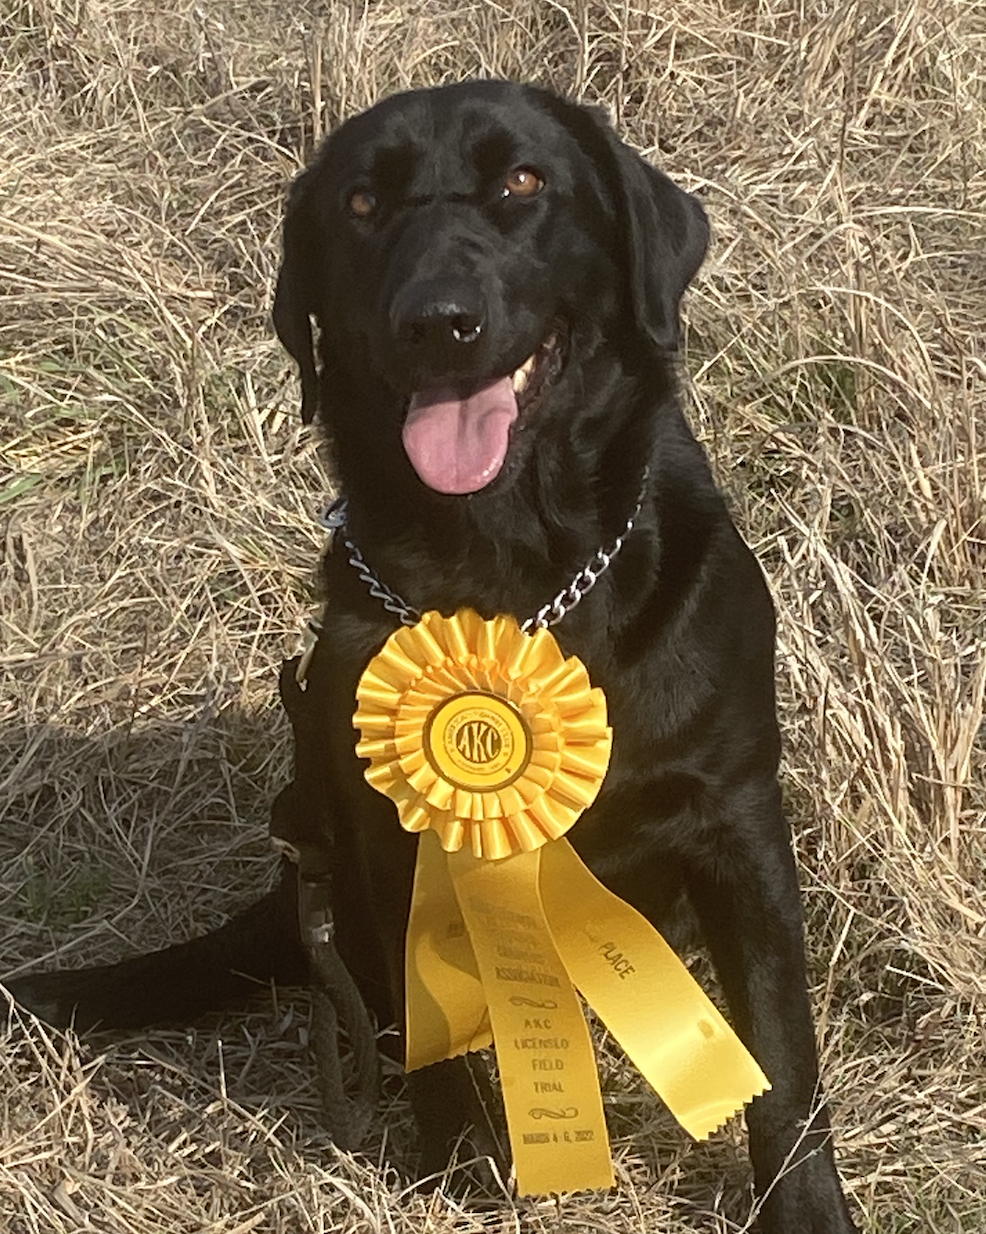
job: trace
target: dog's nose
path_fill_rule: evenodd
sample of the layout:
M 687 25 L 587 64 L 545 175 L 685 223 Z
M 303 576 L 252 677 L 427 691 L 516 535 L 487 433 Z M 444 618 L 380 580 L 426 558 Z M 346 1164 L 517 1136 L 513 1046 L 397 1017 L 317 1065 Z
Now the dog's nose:
M 476 342 L 482 334 L 485 323 L 484 307 L 478 294 L 465 286 L 456 286 L 435 282 L 414 284 L 398 296 L 393 308 L 392 321 L 397 339 L 421 360 L 450 361 L 454 364 L 460 349 Z

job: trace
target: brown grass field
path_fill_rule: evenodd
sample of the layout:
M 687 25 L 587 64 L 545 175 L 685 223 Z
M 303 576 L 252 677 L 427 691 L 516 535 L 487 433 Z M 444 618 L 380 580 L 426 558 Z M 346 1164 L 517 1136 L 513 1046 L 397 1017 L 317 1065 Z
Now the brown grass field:
M 480 74 L 533 79 L 606 104 L 626 136 L 705 200 L 714 224 L 715 248 L 686 301 L 685 387 L 692 421 L 770 581 L 780 610 L 779 685 L 786 746 L 784 777 L 807 905 L 812 991 L 844 1178 L 865 1231 L 979 1234 L 986 1228 L 986 820 L 984 757 L 986 502 L 986 4 L 981 0 L 412 0 L 278 4 L 250 0 L 0 0 L 0 974 L 113 959 L 211 928 L 268 881 L 267 804 L 290 770 L 287 726 L 275 700 L 276 669 L 312 607 L 321 534 L 312 518 L 332 486 L 299 419 L 295 373 L 273 338 L 269 317 L 284 187 L 336 120 L 393 89 Z M 695 1146 L 605 1042 L 600 1061 L 620 1186 L 611 1194 L 474 1206 L 417 1191 L 386 1160 L 408 1160 L 411 1128 L 397 1076 L 366 1155 L 340 1155 L 321 1132 L 306 1044 L 309 1003 L 301 991 L 281 991 L 244 1013 L 170 1030 L 78 1040 L 0 1011 L 0 1229 L 5 1234 L 112 1234 L 483 1231 L 695 1232 L 748 1229 L 751 1199 L 741 1124 Z

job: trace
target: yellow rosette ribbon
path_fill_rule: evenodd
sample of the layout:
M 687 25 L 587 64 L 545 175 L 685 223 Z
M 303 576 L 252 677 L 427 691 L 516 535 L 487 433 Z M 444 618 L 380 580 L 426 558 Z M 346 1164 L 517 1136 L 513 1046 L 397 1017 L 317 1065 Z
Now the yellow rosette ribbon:
M 409 1071 L 489 1045 L 495 1046 L 520 1194 L 543 1194 L 613 1186 L 613 1171 L 594 1054 L 578 993 L 591 1006 L 685 1129 L 703 1139 L 769 1085 L 766 1077 L 664 939 L 642 916 L 599 883 L 563 836 L 596 797 L 608 767 L 612 740 L 604 698 L 577 657 L 565 658 L 548 630 L 525 634 L 512 617 L 485 621 L 470 609 L 447 619 L 433 611 L 392 635 L 364 672 L 357 691 L 357 754 L 369 760 L 366 780 L 395 802 L 402 827 L 420 836 L 406 939 L 406 1066 Z

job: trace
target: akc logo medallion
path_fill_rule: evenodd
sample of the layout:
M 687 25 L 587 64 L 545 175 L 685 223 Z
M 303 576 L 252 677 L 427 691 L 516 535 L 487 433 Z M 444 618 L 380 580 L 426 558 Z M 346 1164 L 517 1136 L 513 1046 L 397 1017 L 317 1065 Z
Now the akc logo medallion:
M 435 772 L 455 787 L 469 791 L 496 791 L 507 787 L 523 774 L 530 762 L 533 745 L 529 728 L 520 711 L 502 697 L 482 692 L 466 692 L 455 695 L 439 704 L 427 719 L 423 733 L 424 753 Z

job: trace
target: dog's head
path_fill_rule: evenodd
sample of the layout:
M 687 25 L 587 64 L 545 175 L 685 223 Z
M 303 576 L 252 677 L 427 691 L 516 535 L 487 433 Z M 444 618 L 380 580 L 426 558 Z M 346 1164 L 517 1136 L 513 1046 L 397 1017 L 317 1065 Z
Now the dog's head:
M 479 81 L 393 96 L 342 125 L 326 142 L 313 166 L 293 185 L 284 230 L 284 256 L 274 306 L 274 322 L 281 341 L 300 366 L 305 421 L 319 414 L 342 455 L 349 447 L 388 456 L 397 439 L 423 485 L 443 493 L 469 493 L 484 488 L 500 474 L 526 421 L 550 416 L 556 391 L 586 376 L 566 376 L 572 357 L 582 362 L 602 338 L 614 354 L 668 357 L 678 345 L 678 301 L 705 254 L 709 230 L 700 204 L 619 141 L 598 110 L 569 102 L 541 89 L 496 81 Z M 319 328 L 318 346 L 313 345 L 312 318 Z

